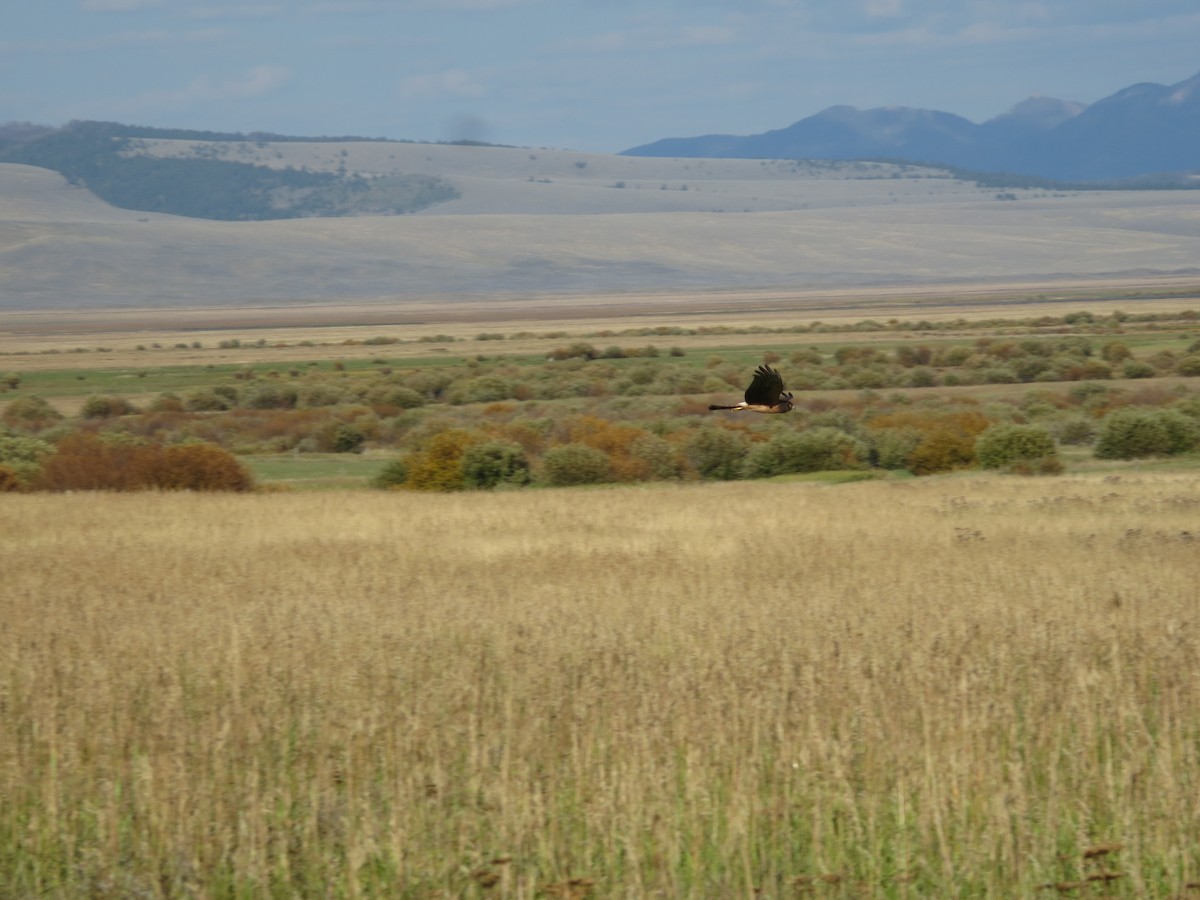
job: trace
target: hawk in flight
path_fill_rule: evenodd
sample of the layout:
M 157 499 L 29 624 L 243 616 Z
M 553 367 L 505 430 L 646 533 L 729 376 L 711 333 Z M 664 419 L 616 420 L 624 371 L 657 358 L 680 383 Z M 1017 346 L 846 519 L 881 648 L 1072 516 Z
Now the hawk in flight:
M 784 390 L 783 379 L 779 372 L 763 364 L 756 369 L 750 386 L 746 389 L 744 401 L 732 406 L 710 405 L 708 410 L 746 410 L 764 413 L 785 413 L 793 409 L 793 394 Z

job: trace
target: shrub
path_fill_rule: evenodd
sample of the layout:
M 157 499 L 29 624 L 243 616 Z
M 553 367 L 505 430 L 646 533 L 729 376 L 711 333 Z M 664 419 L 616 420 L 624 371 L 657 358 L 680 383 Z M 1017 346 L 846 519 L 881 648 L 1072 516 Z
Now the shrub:
M 975 451 L 979 464 L 984 468 L 998 469 L 1012 466 L 1017 463 L 1028 463 L 1056 457 L 1057 449 L 1053 438 L 1049 432 L 1038 426 L 1003 423 L 992 426 L 980 434 L 976 440 Z
M 315 408 L 333 406 L 356 399 L 348 396 L 341 387 L 323 382 L 317 382 L 303 387 L 298 394 L 297 405 L 309 408 Z
M 421 394 L 411 388 L 400 386 L 395 386 L 376 390 L 369 395 L 368 400 L 374 405 L 395 407 L 402 410 L 417 408 L 424 405 L 425 401 Z
M 511 398 L 513 391 L 513 385 L 510 380 L 499 375 L 489 373 L 456 385 L 451 397 L 451 402 L 458 403 L 485 403 L 494 402 Z
M 133 414 L 137 412 L 136 408 L 122 397 L 114 396 L 94 395 L 87 398 L 81 409 L 81 416 L 86 419 L 101 419 Z
M 407 465 L 405 457 L 398 457 L 388 461 L 371 482 L 372 486 L 381 489 L 398 489 L 403 487 L 407 479 Z
M 233 408 L 235 402 L 211 389 L 201 389 L 188 393 L 183 400 L 183 405 L 186 410 L 196 412 L 225 411 Z
M 229 491 L 241 492 L 251 490 L 254 485 L 252 476 L 243 464 L 229 452 L 211 443 L 187 443 L 153 448 L 143 456 L 145 469 L 145 486 L 166 490 Z
M 46 441 L 27 435 L 4 429 L 0 429 L 0 463 L 7 464 L 36 463 L 53 452 L 55 447 Z
M 1061 444 L 1074 445 L 1083 445 L 1092 443 L 1096 435 L 1096 423 L 1090 416 L 1082 415 L 1074 415 L 1060 419 L 1052 425 L 1058 440 Z
M 1101 347 L 1101 357 L 1106 361 L 1112 363 L 1119 363 L 1129 359 L 1132 355 L 1131 350 L 1125 342 L 1118 340 L 1110 340 Z
M 236 458 L 216 445 L 205 443 L 184 444 L 167 446 L 139 443 L 114 436 L 104 438 L 90 432 L 76 432 L 63 439 L 54 454 L 48 457 L 34 481 L 35 488 L 54 491 L 77 490 L 113 490 L 122 491 L 155 488 L 169 490 L 244 491 L 253 488 L 253 478 Z
M 460 429 L 450 429 L 434 435 L 421 450 L 414 452 L 408 457 L 405 487 L 412 490 L 433 491 L 456 491 L 466 488 L 462 464 L 463 455 L 468 447 L 476 441 L 475 435 Z
M 0 464 L 0 493 L 4 493 L 15 492 L 21 489 L 22 483 L 15 470 L 3 464 Z
M 936 386 L 938 379 L 937 373 L 934 369 L 924 366 L 915 366 L 909 372 L 907 377 L 903 382 L 906 386 L 913 387 L 927 387 Z
M 543 456 L 542 480 L 549 486 L 569 486 L 604 483 L 612 480 L 611 468 L 608 456 L 601 450 L 582 444 L 567 444 L 551 448 Z
M 595 416 L 585 415 L 572 418 L 567 425 L 568 443 L 581 444 L 600 451 L 608 461 L 610 480 L 623 481 L 636 481 L 649 477 L 647 466 L 632 455 L 632 446 L 638 440 L 647 436 L 647 432 L 637 427 L 618 423 Z
M 969 467 L 975 463 L 975 438 L 972 434 L 950 426 L 939 426 L 927 432 L 908 460 L 908 469 L 917 475 L 925 475 Z
M 365 436 L 361 430 L 354 425 L 346 424 L 339 424 L 333 429 L 332 448 L 335 453 L 361 453 L 366 440 Z
M 971 466 L 975 461 L 975 438 L 991 424 L 990 420 L 980 412 L 971 409 L 938 413 L 915 409 L 885 414 L 872 419 L 870 423 L 871 430 L 904 428 L 919 432 L 920 439 L 909 455 L 906 467 L 915 474 L 930 474 Z
M 1176 374 L 1189 377 L 1200 376 L 1200 354 L 1193 354 L 1186 356 L 1176 362 L 1174 368 Z
M 532 480 L 529 463 L 521 444 L 507 441 L 493 440 L 470 445 L 463 453 L 462 462 L 463 477 L 468 486 L 481 489 L 490 489 L 505 485 L 517 486 L 529 484 Z
M 154 412 L 182 412 L 184 408 L 183 400 L 176 394 L 169 392 L 165 392 L 160 394 L 152 400 L 148 407 L 149 411 Z
M 135 474 L 140 465 L 138 457 L 142 451 L 138 445 L 127 441 L 118 442 L 102 439 L 92 432 L 73 432 L 59 442 L 55 453 L 46 459 L 33 483 L 34 488 L 53 491 L 82 490 L 129 490 L 142 486 Z
M 1014 474 L 1028 476 L 1045 476 L 1062 474 L 1064 470 L 1064 465 L 1056 455 L 1035 460 L 1019 460 L 1013 463 L 1008 469 Z
M 266 382 L 257 382 L 251 386 L 247 388 L 243 396 L 243 405 L 252 409 L 290 409 L 296 406 L 298 398 L 298 392 L 294 387 Z
M 689 440 L 684 448 L 685 457 L 698 474 L 707 479 L 730 480 L 740 477 L 742 459 L 746 450 L 747 440 L 741 432 L 714 426 L 707 426 L 696 432 Z
M 911 456 L 924 438 L 924 433 L 913 427 L 895 427 L 876 430 L 870 437 L 870 458 L 873 465 L 889 470 L 898 470 L 907 468 Z
M 1110 413 L 1102 422 L 1093 454 L 1101 459 L 1129 459 L 1160 455 L 1169 455 L 1194 449 L 1200 440 L 1200 425 L 1195 420 L 1176 410 L 1137 409 L 1123 408 Z
M 560 347 L 553 350 L 550 354 L 550 358 L 558 361 L 574 358 L 579 358 L 587 360 L 591 360 L 595 359 L 600 355 L 594 346 L 589 343 L 583 342 L 578 342 L 568 346 Z
M 5 406 L 3 414 L 0 418 L 6 425 L 24 430 L 39 431 L 62 420 L 63 416 L 42 397 L 30 396 L 13 400 Z
M 644 434 L 633 441 L 629 449 L 630 457 L 644 468 L 646 477 L 658 480 L 669 480 L 679 478 L 682 473 L 682 464 L 675 446 L 665 439 L 653 434 Z
M 49 443 L 34 437 L 16 432 L 0 429 L 0 464 L 21 482 L 29 481 L 36 473 L 42 460 L 54 453 L 54 447 Z
M 1131 360 L 1124 363 L 1121 368 L 1121 377 L 1128 379 L 1151 378 L 1157 373 L 1154 367 L 1144 361 Z
M 861 468 L 866 455 L 866 448 L 862 443 L 842 430 L 830 427 L 818 427 L 799 432 L 781 432 L 767 442 L 755 445 L 746 456 L 741 473 L 747 478 L 766 477 L 781 474 Z

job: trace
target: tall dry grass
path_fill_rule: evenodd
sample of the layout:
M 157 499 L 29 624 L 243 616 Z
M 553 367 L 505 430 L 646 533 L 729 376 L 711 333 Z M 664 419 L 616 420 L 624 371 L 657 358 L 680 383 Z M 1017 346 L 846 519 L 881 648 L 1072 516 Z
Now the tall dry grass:
M 0 895 L 20 897 L 240 896 L 535 897 L 1033 896 L 1041 885 L 1078 886 L 1072 896 L 1174 897 L 1200 878 L 1200 483 L 1191 476 L 1132 476 L 1120 480 L 967 478 L 833 487 L 765 483 L 472 495 L 13 495 L 0 500 Z

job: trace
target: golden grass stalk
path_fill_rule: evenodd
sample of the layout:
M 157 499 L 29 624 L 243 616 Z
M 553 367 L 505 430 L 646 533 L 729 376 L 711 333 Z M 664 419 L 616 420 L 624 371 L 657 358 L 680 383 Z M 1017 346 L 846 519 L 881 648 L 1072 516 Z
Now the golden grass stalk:
M 1121 864 L 1106 888 L 1120 897 L 1177 894 L 1200 873 L 1200 608 L 1195 604 L 1200 483 L 1185 475 L 1105 479 L 959 478 L 832 487 L 757 483 L 468 495 L 14 495 L 0 505 L 0 896 L 751 897 L 846 891 L 878 896 L 1031 896 L 1041 884 L 1076 883 Z

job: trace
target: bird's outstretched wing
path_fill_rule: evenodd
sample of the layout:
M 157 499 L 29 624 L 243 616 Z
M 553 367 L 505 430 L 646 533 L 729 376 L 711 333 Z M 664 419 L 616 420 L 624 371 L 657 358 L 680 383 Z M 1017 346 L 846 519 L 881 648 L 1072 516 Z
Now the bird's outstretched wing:
M 756 370 L 752 381 L 745 393 L 745 401 L 749 404 L 771 406 L 778 402 L 784 388 L 783 379 L 779 372 L 767 366 L 759 366 Z

